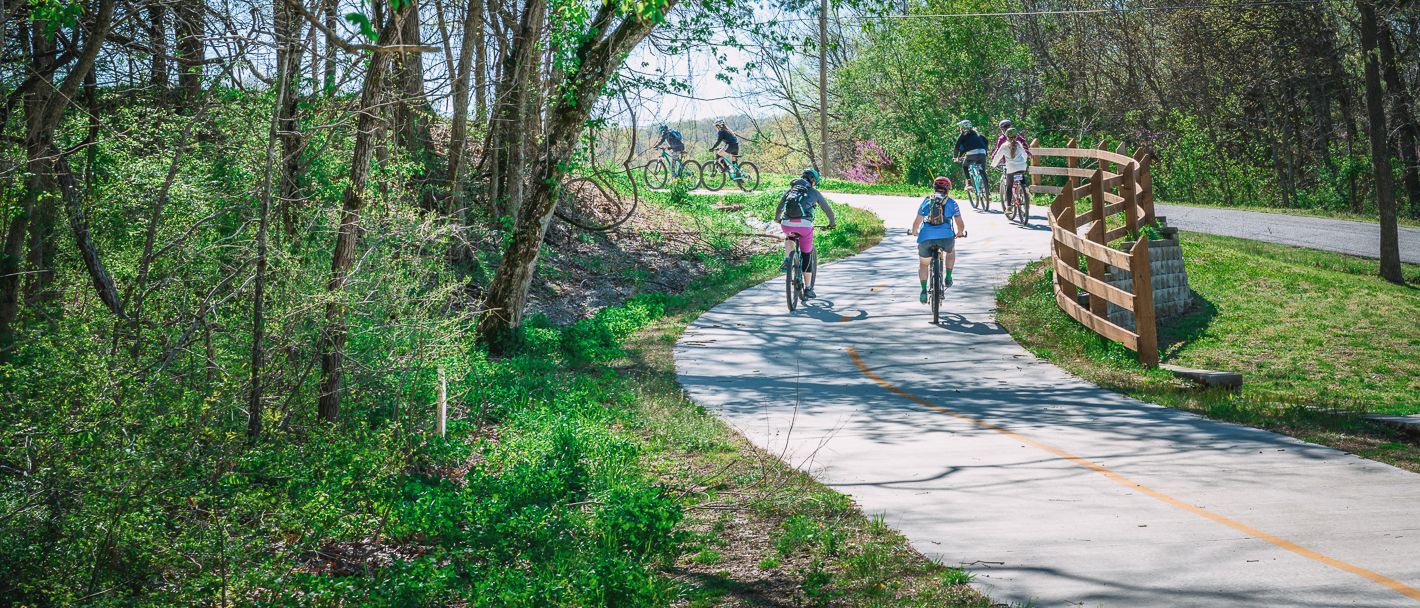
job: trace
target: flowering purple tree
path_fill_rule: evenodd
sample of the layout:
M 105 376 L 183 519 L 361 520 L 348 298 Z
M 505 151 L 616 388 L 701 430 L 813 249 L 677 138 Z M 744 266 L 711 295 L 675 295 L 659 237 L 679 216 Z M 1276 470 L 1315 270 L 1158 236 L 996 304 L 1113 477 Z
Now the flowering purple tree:
M 873 140 L 862 140 L 855 145 L 852 160 L 848 168 L 843 171 L 842 176 L 849 180 L 867 183 L 878 183 L 882 179 L 884 171 L 893 165 L 893 161 L 883 147 Z

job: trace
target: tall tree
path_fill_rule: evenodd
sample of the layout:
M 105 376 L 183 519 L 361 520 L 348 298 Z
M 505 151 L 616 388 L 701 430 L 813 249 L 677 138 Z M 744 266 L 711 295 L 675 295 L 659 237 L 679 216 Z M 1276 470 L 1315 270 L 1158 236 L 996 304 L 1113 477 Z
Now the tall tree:
M 511 241 L 506 249 L 485 300 L 485 311 L 479 322 L 479 333 L 485 341 L 496 348 L 503 343 L 509 332 L 521 325 L 528 291 L 533 277 L 539 251 L 556 206 L 556 192 L 581 130 L 606 82 L 632 49 L 663 20 L 675 4 L 675 0 L 655 0 L 630 4 L 604 0 L 595 15 L 583 30 L 584 36 L 570 36 L 577 43 L 559 51 L 564 52 L 563 79 L 549 111 L 542 152 L 534 163 L 529 191 L 519 210 Z
M 1385 94 L 1381 81 L 1381 60 L 1379 48 L 1379 26 L 1375 5 L 1369 0 L 1358 0 L 1357 5 L 1360 17 L 1360 29 L 1364 61 L 1365 87 L 1369 124 L 1369 134 L 1380 223 L 1380 277 L 1395 283 L 1403 283 L 1399 254 L 1398 230 L 1393 172 L 1390 162 L 1390 148 L 1386 121 Z
M 82 37 L 83 45 L 74 52 L 56 56 L 47 29 L 52 25 L 41 19 L 32 20 L 26 31 L 33 50 L 38 51 L 31 55 L 31 76 L 22 83 L 20 90 L 24 95 L 25 128 L 26 188 L 21 208 L 11 220 L 0 259 L 0 362 L 8 361 L 15 342 L 15 322 L 19 313 L 20 260 L 24 258 L 25 236 L 30 233 L 30 220 L 56 184 L 56 157 L 55 135 L 72 100 L 95 63 L 112 27 L 115 0 L 99 0 L 89 12 Z M 67 66 L 68 71 L 57 84 L 53 79 L 56 74 Z M 48 228 L 41 227 L 37 234 L 48 235 Z
M 206 48 L 205 31 L 206 6 L 204 0 L 176 0 L 175 16 L 176 49 L 179 67 L 179 91 L 184 109 L 190 110 L 201 91 Z
M 1417 126 L 1413 100 L 1399 66 L 1392 28 L 1388 19 L 1379 25 L 1379 54 L 1383 77 L 1391 102 L 1391 115 L 1396 122 L 1395 143 L 1403 168 L 1403 182 L 1412 211 L 1420 209 L 1420 152 L 1416 149 L 1420 140 L 1420 130 Z
M 366 186 L 376 145 L 376 136 L 389 61 L 396 51 L 387 48 L 398 36 L 402 26 L 411 13 L 412 3 L 403 1 L 400 7 L 385 19 L 379 33 L 377 45 L 369 59 L 359 102 L 355 141 L 351 159 L 349 180 L 343 198 L 342 210 L 333 253 L 331 275 L 327 283 L 326 327 L 322 334 L 320 350 L 322 377 L 319 393 L 318 413 L 322 419 L 333 422 L 339 417 L 340 387 L 344 369 L 345 346 L 348 336 L 345 305 L 342 300 L 344 288 L 355 257 L 355 247 L 359 232 L 358 222 L 365 203 Z M 401 54 L 418 50 L 401 49 Z

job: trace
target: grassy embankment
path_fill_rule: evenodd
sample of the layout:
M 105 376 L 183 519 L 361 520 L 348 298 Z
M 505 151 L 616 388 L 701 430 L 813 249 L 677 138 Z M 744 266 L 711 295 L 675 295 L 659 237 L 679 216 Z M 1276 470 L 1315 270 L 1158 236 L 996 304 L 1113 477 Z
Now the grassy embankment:
M 381 537 L 406 554 L 354 576 L 331 576 L 317 566 L 304 568 L 288 581 L 286 597 L 324 597 L 348 603 L 402 605 L 469 601 L 499 605 L 760 605 L 987 606 L 991 603 L 970 587 L 967 572 L 933 563 L 909 548 L 903 537 L 857 510 L 852 501 L 763 452 L 684 397 L 675 377 L 671 349 L 686 325 L 703 310 L 774 273 L 779 254 L 767 252 L 738 265 L 721 265 L 680 295 L 647 293 L 564 329 L 536 323 L 525 329 L 521 355 L 496 360 L 473 351 L 449 390 L 463 398 L 446 439 L 431 439 L 417 470 L 397 470 L 353 459 L 342 473 L 372 494 L 383 521 Z M 821 237 L 818 246 L 827 258 L 849 255 L 881 239 L 883 225 L 872 214 L 848 208 L 839 211 L 840 228 Z M 760 219 L 771 213 L 776 194 L 711 197 L 652 196 L 652 204 L 671 206 L 711 224 L 725 221 L 712 204 L 740 204 Z M 326 537 L 323 550 L 359 542 L 369 531 L 337 521 L 307 534 Z M 312 497 L 329 492 L 348 505 L 349 491 L 320 485 L 301 492 Z M 330 459 L 350 449 L 332 445 Z
M 1052 298 L 1050 271 L 1043 262 L 1031 263 L 998 292 L 998 320 L 1026 348 L 1091 382 L 1152 402 L 1194 411 L 1215 418 L 1267 428 L 1420 472 L 1420 446 L 1396 430 L 1362 418 L 1361 413 L 1420 414 L 1420 290 L 1388 283 L 1376 277 L 1377 262 L 1343 255 L 1211 235 L 1183 233 L 1181 237 L 1196 309 L 1160 331 L 1162 361 L 1189 367 L 1243 372 L 1245 383 L 1241 394 L 1202 391 L 1164 371 L 1142 369 L 1129 351 L 1090 332 L 1060 311 Z M 1407 265 L 1406 276 L 1413 276 L 1420 268 Z

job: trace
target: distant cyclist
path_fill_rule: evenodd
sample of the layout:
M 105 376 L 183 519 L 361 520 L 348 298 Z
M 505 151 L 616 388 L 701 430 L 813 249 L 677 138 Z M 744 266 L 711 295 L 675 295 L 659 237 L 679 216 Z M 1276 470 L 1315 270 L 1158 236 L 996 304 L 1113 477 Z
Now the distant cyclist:
M 806 298 L 816 298 L 812 289 L 814 268 L 813 260 L 814 208 L 822 208 L 829 221 L 828 230 L 837 226 L 833 210 L 816 187 L 820 180 L 820 176 L 816 169 L 808 168 L 803 171 L 800 178 L 791 180 L 790 187 L 782 197 L 775 215 L 775 222 L 779 224 L 785 235 L 798 235 L 797 245 L 800 252 L 803 267 Z M 786 239 L 786 257 L 780 268 L 781 273 L 789 270 L 789 257 L 793 252 L 794 240 Z
M 739 139 L 728 127 L 723 119 L 717 119 L 713 125 L 717 131 L 717 139 L 710 149 L 710 151 L 715 153 L 719 157 L 737 163 L 739 159 Z M 721 144 L 724 144 L 724 150 L 716 150 Z M 727 161 L 726 166 L 731 166 Z
M 919 260 L 920 302 L 925 304 L 928 300 L 927 282 L 931 259 L 934 254 L 943 255 L 944 285 L 949 288 L 953 283 L 952 273 L 956 257 L 954 245 L 956 237 L 966 238 L 967 234 L 958 204 L 948 194 L 952 185 L 950 179 L 941 175 L 933 181 L 933 194 L 923 199 L 910 234 L 917 236 Z
M 972 122 L 968 120 L 963 120 L 956 123 L 960 130 L 954 149 L 956 158 L 962 165 L 963 174 L 969 177 L 970 173 L 970 166 L 975 165 L 985 171 L 988 152 L 987 148 L 988 144 L 987 139 L 976 130 Z
M 1027 144 L 1018 136 L 1013 128 L 1007 128 L 1003 134 L 1004 145 L 999 146 L 993 158 L 993 164 L 1005 167 L 1002 184 L 1003 196 L 1008 208 L 1014 203 L 1013 196 L 1012 180 L 1014 176 L 1026 174 L 1029 170 L 1030 152 Z
M 675 153 L 683 159 L 685 152 L 685 144 L 681 133 L 677 130 L 669 128 L 668 125 L 663 124 L 658 127 L 660 138 L 652 148 L 665 148 Z
M 1030 155 L 1029 142 L 1022 136 L 1013 131 L 1013 124 L 1010 119 L 999 121 L 998 126 L 999 135 L 996 142 L 994 154 L 998 154 L 1001 147 L 1009 141 L 1013 140 L 1019 142 L 1025 149 L 1026 154 Z

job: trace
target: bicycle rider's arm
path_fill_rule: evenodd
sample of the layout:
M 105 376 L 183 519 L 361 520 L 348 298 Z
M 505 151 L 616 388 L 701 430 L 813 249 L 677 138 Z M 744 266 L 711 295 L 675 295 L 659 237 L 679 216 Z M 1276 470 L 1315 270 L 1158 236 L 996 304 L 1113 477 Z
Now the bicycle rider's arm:
M 915 216 L 914 224 L 910 232 L 911 235 L 917 235 L 924 218 L 921 214 Z
M 833 211 L 826 199 L 821 193 L 816 192 L 818 195 L 818 204 L 825 212 L 829 221 L 829 226 L 836 226 L 836 219 Z
M 961 214 L 958 212 L 954 217 L 956 228 L 956 235 L 963 237 L 966 237 L 966 229 L 964 224 L 964 220 Z M 919 217 L 919 223 L 921 218 Z

